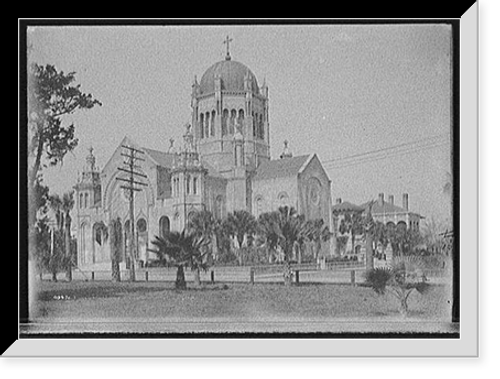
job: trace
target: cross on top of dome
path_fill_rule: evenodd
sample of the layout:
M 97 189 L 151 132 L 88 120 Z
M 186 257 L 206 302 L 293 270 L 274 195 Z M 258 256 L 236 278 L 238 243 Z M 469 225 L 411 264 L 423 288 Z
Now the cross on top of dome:
M 229 46 L 231 41 L 232 43 L 233 39 L 228 36 L 227 35 L 223 43 L 224 44 L 226 45 L 226 53 L 225 60 L 231 60 L 231 57 L 229 51 Z

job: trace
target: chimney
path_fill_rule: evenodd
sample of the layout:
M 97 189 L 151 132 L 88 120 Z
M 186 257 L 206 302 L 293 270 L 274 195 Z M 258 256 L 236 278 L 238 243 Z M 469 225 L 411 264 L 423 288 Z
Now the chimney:
M 388 201 L 390 205 L 394 205 L 394 195 L 389 195 L 388 197 Z
M 383 206 L 384 202 L 384 195 L 383 193 L 379 193 L 378 198 L 378 204 L 379 206 Z
M 342 199 L 341 198 L 337 198 L 336 200 L 336 204 L 341 204 L 342 203 Z
M 404 209 L 408 211 L 409 210 L 408 201 L 408 193 L 404 193 L 402 199 L 402 204 Z

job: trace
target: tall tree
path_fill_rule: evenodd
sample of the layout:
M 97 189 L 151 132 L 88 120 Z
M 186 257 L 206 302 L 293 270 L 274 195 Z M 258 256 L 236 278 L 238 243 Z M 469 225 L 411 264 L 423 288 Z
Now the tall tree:
M 63 213 L 64 217 L 64 237 L 66 268 L 66 278 L 68 281 L 72 281 L 72 269 L 74 264 L 71 249 L 71 218 L 70 213 L 74 206 L 73 191 L 63 194 L 61 205 L 61 209 Z
M 352 252 L 354 252 L 355 248 L 356 235 L 364 235 L 363 217 L 361 212 L 353 211 L 344 212 L 344 216 L 341 221 L 339 227 L 339 231 L 342 235 L 346 234 L 350 235 Z
M 99 101 L 93 98 L 91 94 L 86 94 L 81 91 L 79 84 L 74 85 L 75 77 L 75 72 L 65 73 L 48 64 L 44 66 L 35 63 L 29 66 L 28 79 L 28 196 L 29 201 L 28 214 L 30 241 L 33 236 L 37 210 L 36 205 L 33 200 L 35 183 L 42 167 L 47 165 L 53 166 L 62 162 L 65 155 L 77 146 L 78 140 L 75 136 L 75 124 L 63 126 L 63 116 L 71 114 L 80 109 L 89 109 L 97 105 L 102 105 Z
M 252 214 L 247 211 L 243 210 L 238 210 L 231 213 L 229 213 L 224 221 L 224 225 L 223 228 L 227 234 L 234 239 L 235 239 L 238 245 L 237 248 L 237 254 L 240 264 L 242 264 L 241 249 L 246 236 L 247 240 L 252 238 L 256 231 L 257 227 L 257 222 L 255 218 Z
M 366 213 L 363 218 L 363 226 L 365 237 L 365 244 L 366 266 L 366 270 L 372 270 L 374 267 L 374 261 L 373 246 L 375 227 L 375 223 L 371 214 L 374 201 L 371 201 L 368 205 Z
M 51 227 L 50 257 L 48 261 L 48 266 L 49 270 L 52 274 L 52 280 L 57 283 L 57 274 L 62 267 L 66 268 L 67 262 L 65 252 L 65 214 L 63 208 L 63 199 L 57 194 L 53 194 L 48 197 L 48 204 L 54 216 L 55 226 Z
M 373 233 L 373 237 L 374 249 L 376 249 L 377 245 L 380 244 L 382 248 L 382 254 L 385 254 L 385 250 L 389 242 L 387 231 L 387 227 L 382 222 L 378 221 L 376 221 L 374 227 Z
M 243 210 L 237 210 L 232 213 L 228 214 L 227 218 L 225 219 L 226 229 L 231 236 L 235 238 L 238 244 L 238 248 L 241 248 L 245 238 L 245 236 L 253 235 L 256 231 L 257 227 L 257 222 L 255 218 L 252 214 L 247 211 Z
M 300 242 L 300 238 L 304 235 L 303 229 L 307 227 L 304 216 L 298 214 L 295 208 L 286 206 L 280 207 L 277 211 L 267 215 L 262 213 L 259 218 L 259 232 L 261 237 L 270 248 L 274 248 L 279 246 L 284 255 L 284 260 L 283 271 L 285 285 L 290 285 L 292 280 L 291 266 L 290 262 L 292 258 L 294 250 Z
M 215 219 L 213 215 L 210 211 L 206 210 L 201 210 L 194 213 L 190 218 L 188 222 L 188 228 L 200 238 L 204 238 L 211 242 L 202 248 L 204 249 L 203 253 L 210 253 L 210 246 L 212 243 L 215 232 L 216 224 Z

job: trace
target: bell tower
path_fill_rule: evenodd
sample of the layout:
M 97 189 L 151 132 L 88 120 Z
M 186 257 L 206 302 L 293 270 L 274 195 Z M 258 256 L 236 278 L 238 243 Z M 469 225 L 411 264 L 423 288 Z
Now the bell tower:
M 231 38 L 225 37 L 226 53 L 224 59 L 215 63 L 206 70 L 199 81 L 195 76 L 192 86 L 191 97 L 191 121 L 193 128 L 193 134 L 200 156 L 223 177 L 228 180 L 227 192 L 228 210 L 247 209 L 251 206 L 251 201 L 244 200 L 251 195 L 251 179 L 260 163 L 270 159 L 268 109 L 268 88 L 265 82 L 259 87 L 256 77 L 248 67 L 237 61 L 233 60 L 229 50 Z

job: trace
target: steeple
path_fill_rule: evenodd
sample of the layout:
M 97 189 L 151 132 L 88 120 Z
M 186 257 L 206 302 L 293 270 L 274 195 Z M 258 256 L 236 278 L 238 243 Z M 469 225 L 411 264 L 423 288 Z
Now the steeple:
M 87 162 L 86 171 L 92 172 L 96 171 L 96 165 L 95 167 L 96 159 L 94 155 L 93 156 L 93 152 L 94 150 L 92 146 L 88 149 L 89 153 L 86 158 L 86 164 Z
M 194 137 L 191 131 L 191 127 L 190 123 L 185 125 L 186 131 L 183 137 L 184 143 L 181 151 L 177 154 L 176 159 L 174 165 L 174 169 L 199 168 L 202 166 L 200 161 L 199 156 L 196 145 L 194 141 Z

